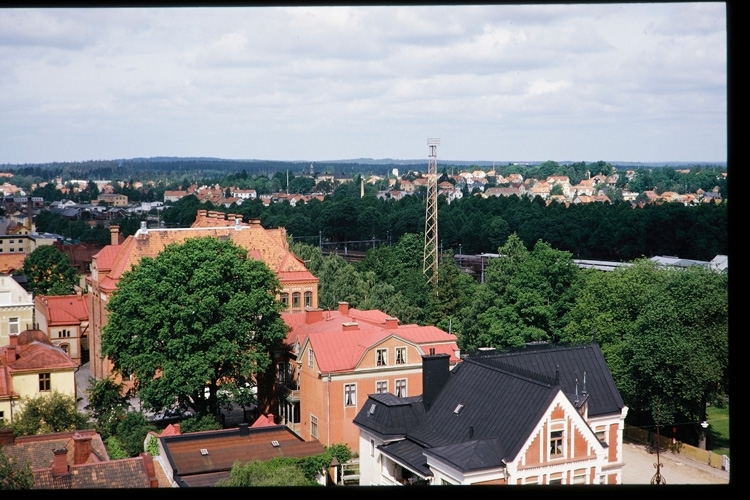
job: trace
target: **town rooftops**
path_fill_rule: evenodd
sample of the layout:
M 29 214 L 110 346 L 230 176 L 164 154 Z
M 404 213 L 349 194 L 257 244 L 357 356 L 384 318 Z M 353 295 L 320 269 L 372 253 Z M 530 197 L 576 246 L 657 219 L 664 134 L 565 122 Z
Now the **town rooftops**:
M 201 432 L 161 437 L 166 459 L 173 472 L 172 476 L 178 485 L 185 487 L 213 486 L 221 479 L 228 478 L 231 467 L 237 461 L 244 463 L 254 460 L 267 461 L 277 457 L 292 457 L 299 458 L 317 455 L 324 453 L 324 448 L 317 440 L 306 442 L 285 426 L 277 425 L 254 428 L 248 428 L 247 424 L 242 424 L 240 428 Z

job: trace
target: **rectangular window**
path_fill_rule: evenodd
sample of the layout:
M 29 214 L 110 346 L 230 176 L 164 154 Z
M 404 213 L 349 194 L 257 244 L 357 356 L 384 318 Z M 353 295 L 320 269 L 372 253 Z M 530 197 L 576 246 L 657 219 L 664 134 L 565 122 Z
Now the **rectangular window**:
M 9 333 L 12 334 L 16 334 L 20 333 L 20 318 L 18 317 L 11 317 L 8 319 L 9 325 Z
M 559 458 L 563 457 L 563 430 L 556 430 L 550 432 L 550 458 Z
M 310 348 L 308 351 L 308 365 L 311 369 L 314 365 L 314 354 L 312 349 Z
M 406 347 L 397 347 L 395 351 L 396 351 L 396 355 L 395 364 L 399 365 L 402 364 L 406 364 Z
M 51 373 L 39 373 L 39 392 L 47 392 L 51 390 Z
M 356 384 L 345 384 L 345 406 L 356 406 Z
M 4 424 L 4 412 L 2 411 L 0 411 L 0 426 L 1 428 Z
M 386 366 L 387 364 L 387 349 L 377 349 L 376 352 L 376 365 L 379 366 Z
M 308 291 L 304 293 L 304 303 L 305 307 L 312 307 L 312 292 Z
M 388 382 L 386 381 L 376 381 L 376 393 L 378 394 L 387 393 L 388 391 Z
M 394 394 L 398 397 L 407 397 L 407 383 L 406 379 L 397 379 L 395 382 L 396 393 Z
M 312 438 L 317 439 L 318 437 L 318 421 L 316 416 L 312 415 L 311 415 L 310 419 L 311 425 L 311 430 L 310 428 Z

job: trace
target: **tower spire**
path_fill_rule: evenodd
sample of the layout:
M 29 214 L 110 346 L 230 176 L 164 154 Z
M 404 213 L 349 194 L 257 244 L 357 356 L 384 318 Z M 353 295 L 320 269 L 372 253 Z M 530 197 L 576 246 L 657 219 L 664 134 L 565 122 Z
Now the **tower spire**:
M 424 246 L 423 272 L 427 277 L 428 283 L 436 288 L 438 281 L 438 222 L 437 199 L 437 146 L 441 144 L 439 138 L 428 138 L 429 158 L 427 177 L 426 215 L 425 219 Z

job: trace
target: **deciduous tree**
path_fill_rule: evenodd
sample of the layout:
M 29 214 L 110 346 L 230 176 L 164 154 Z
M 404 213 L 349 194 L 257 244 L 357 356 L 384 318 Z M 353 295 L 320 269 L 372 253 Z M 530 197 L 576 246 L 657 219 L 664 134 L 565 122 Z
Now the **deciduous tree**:
M 282 306 L 274 299 L 279 287 L 277 278 L 263 262 L 248 258 L 246 251 L 230 242 L 208 237 L 193 239 L 167 247 L 154 258 L 145 258 L 121 278 L 118 290 L 108 303 L 109 321 L 102 336 L 102 354 L 111 358 L 116 371 L 135 375 L 135 388 L 145 408 L 160 411 L 177 405 L 183 408 L 191 407 L 199 413 L 217 415 L 219 408 L 218 390 L 251 385 L 270 365 L 269 351 L 279 347 L 287 330 L 279 315 Z
M 73 293 L 76 282 L 76 270 L 70 264 L 69 258 L 51 245 L 45 245 L 37 248 L 24 259 L 23 271 L 27 278 L 27 290 L 35 295 L 63 295 Z

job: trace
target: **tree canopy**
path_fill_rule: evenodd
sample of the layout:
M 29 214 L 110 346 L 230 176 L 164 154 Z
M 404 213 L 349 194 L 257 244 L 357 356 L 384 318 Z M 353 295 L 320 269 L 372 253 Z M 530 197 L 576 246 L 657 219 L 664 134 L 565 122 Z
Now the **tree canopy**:
M 12 425 L 15 436 L 22 436 L 70 431 L 87 428 L 87 417 L 77 410 L 77 403 L 75 397 L 54 391 L 50 394 L 42 394 L 24 401 L 21 413 L 15 416 Z
M 76 270 L 70 264 L 69 258 L 52 245 L 44 245 L 37 248 L 24 259 L 23 271 L 27 278 L 27 290 L 35 295 L 64 295 L 73 293 L 76 282 Z
M 244 389 L 254 384 L 257 376 L 270 366 L 269 351 L 279 346 L 287 330 L 279 315 L 282 305 L 275 300 L 279 285 L 274 273 L 262 262 L 248 258 L 246 251 L 230 242 L 208 237 L 192 239 L 168 246 L 154 258 L 145 258 L 130 271 L 123 274 L 116 292 L 108 303 L 109 320 L 102 337 L 102 354 L 111 359 L 117 372 L 136 376 L 135 388 L 144 408 L 159 411 L 174 407 L 192 408 L 200 414 L 218 415 L 221 400 L 218 390 Z

